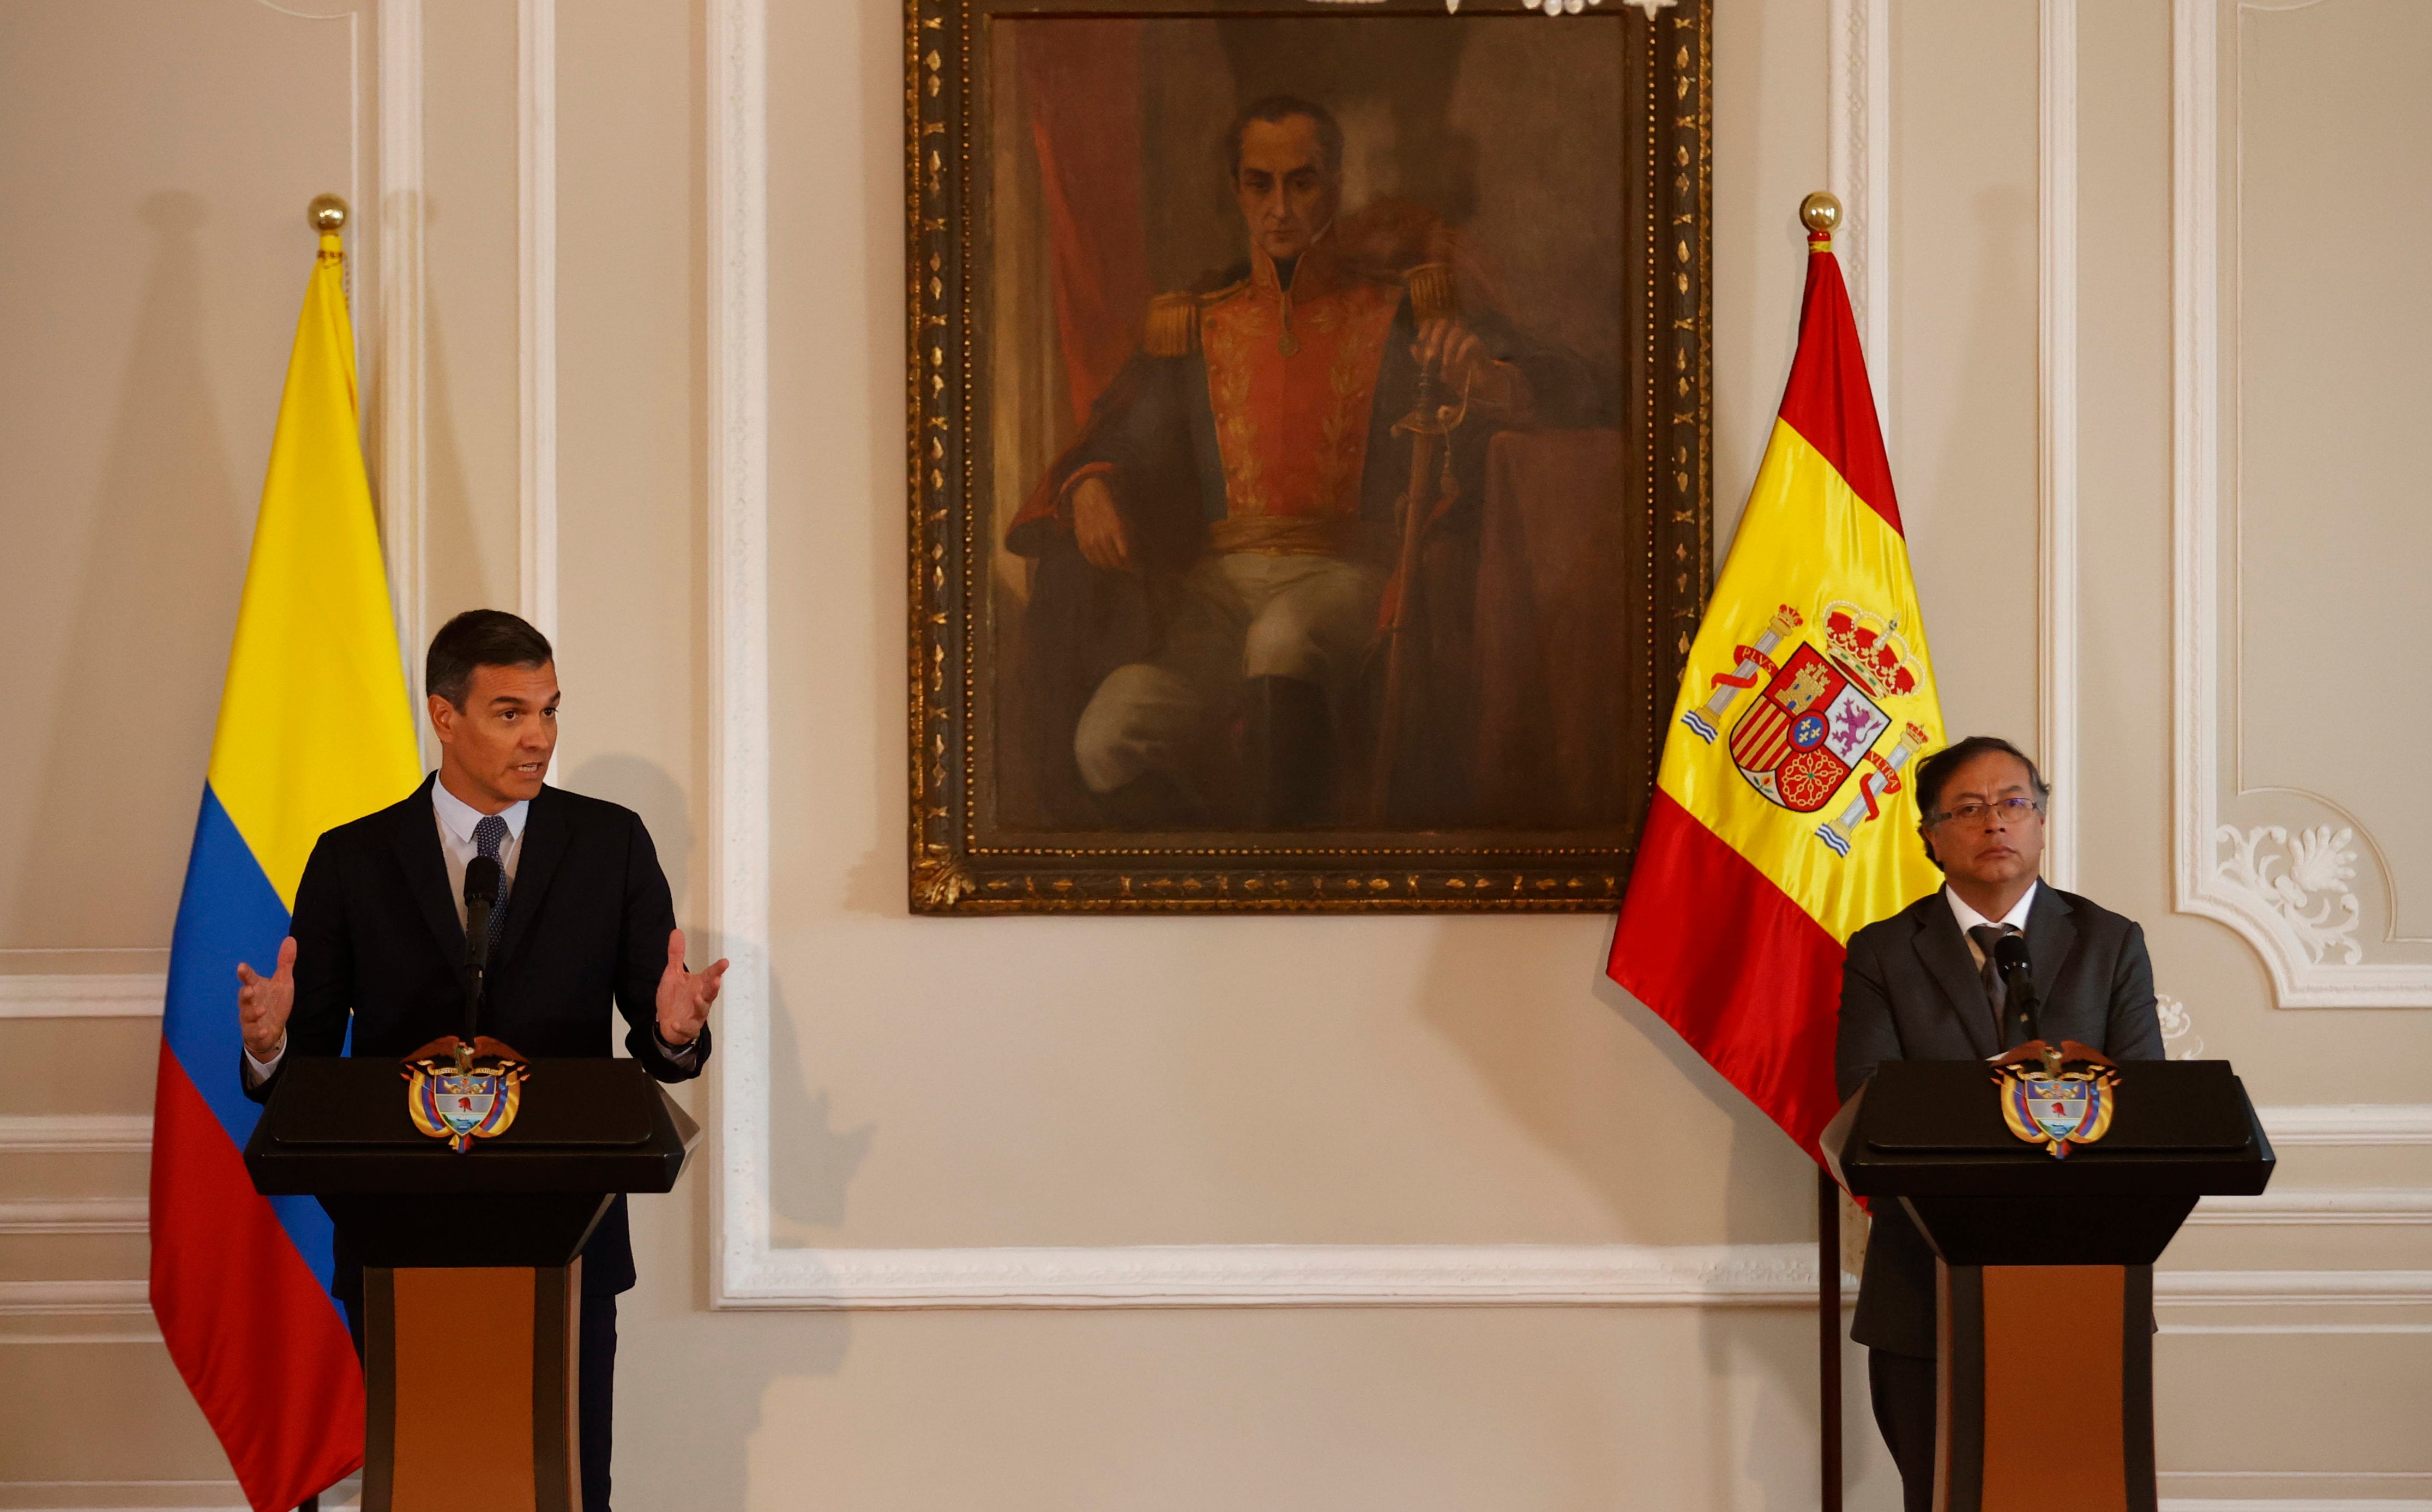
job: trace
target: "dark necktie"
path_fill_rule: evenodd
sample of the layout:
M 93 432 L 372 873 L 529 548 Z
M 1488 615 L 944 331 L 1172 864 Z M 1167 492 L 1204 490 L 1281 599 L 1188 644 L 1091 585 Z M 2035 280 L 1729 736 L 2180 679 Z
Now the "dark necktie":
M 1997 945 L 2004 936 L 2014 932 L 2008 927 L 1998 924 L 1984 924 L 1968 928 L 1968 933 L 1983 957 L 1980 973 L 1992 1015 L 1996 1048 L 2001 1047 L 2006 1040 L 2003 1019 L 2006 994 L 1996 955 Z
M 481 817 L 475 826 L 474 836 L 479 855 L 499 865 L 499 892 L 489 914 L 485 957 L 494 959 L 506 914 L 511 883 L 506 875 L 501 853 L 509 835 L 507 823 L 502 816 L 494 815 Z

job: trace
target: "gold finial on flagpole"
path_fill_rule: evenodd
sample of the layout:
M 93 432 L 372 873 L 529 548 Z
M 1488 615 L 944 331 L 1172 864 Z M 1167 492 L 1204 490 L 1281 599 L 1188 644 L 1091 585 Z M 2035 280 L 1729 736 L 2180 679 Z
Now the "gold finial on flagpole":
M 1810 232 L 1827 236 L 1836 229 L 1843 217 L 1843 210 L 1840 201 L 1829 192 L 1818 191 L 1809 194 L 1802 200 L 1799 212 L 1801 222 Z
M 340 232 L 350 217 L 350 210 L 345 198 L 333 193 L 324 193 L 315 196 L 308 205 L 308 224 L 317 232 L 324 235 L 332 235 Z

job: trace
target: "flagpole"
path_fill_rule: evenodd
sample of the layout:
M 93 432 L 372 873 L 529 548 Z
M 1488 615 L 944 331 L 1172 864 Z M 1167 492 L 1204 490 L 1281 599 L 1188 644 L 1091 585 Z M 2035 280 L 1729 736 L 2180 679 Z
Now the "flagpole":
M 1817 1168 L 1817 1268 L 1819 1293 L 1820 1477 L 1822 1512 L 1843 1512 L 1843 1455 L 1840 1318 L 1839 1188 L 1829 1171 Z

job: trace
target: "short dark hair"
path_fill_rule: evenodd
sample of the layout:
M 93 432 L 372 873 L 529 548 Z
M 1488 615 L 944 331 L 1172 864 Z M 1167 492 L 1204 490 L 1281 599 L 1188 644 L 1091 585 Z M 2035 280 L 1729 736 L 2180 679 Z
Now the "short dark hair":
M 1335 117 L 1326 107 L 1305 98 L 1286 93 L 1273 93 L 1244 108 L 1235 118 L 1225 136 L 1227 178 L 1238 180 L 1242 139 L 1252 122 L 1276 124 L 1295 116 L 1308 117 L 1315 126 L 1321 160 L 1329 176 L 1341 174 L 1343 150 L 1343 133 Z
M 500 611 L 481 609 L 463 612 L 447 622 L 434 636 L 426 657 L 425 684 L 427 693 L 443 697 L 462 711 L 477 666 L 539 667 L 554 661 L 551 644 L 536 629 L 516 615 Z
M 2014 757 L 2027 767 L 2032 793 L 2039 808 L 2047 802 L 2051 789 L 2034 760 L 2016 745 L 1999 736 L 1972 735 L 1952 744 L 1920 761 L 1915 772 L 1914 784 L 1920 815 L 1920 831 L 1929 858 L 1940 864 L 1925 832 L 1940 810 L 1941 793 L 1956 770 L 1980 755 L 1997 752 Z

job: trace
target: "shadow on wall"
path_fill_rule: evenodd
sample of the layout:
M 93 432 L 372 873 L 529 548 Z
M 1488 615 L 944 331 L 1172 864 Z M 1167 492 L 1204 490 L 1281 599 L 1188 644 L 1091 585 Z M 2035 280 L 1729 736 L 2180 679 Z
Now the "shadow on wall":
M 1582 993 L 1532 995 L 1510 991 L 1511 935 L 1499 930 L 1445 930 L 1438 933 L 1423 1016 L 1464 1053 L 1519 1126 L 1573 1169 L 1642 1243 L 1714 1243 L 1716 1236 L 1697 1218 L 1668 1203 L 1678 1178 L 1664 1169 L 1681 1136 L 1664 1112 L 1682 1095 L 1677 1084 L 1652 1090 L 1643 1084 L 1660 1056 L 1662 1075 L 1726 1113 L 1731 1122 L 1722 1189 L 1722 1242 L 1732 1244 L 1814 1243 L 1813 1165 L 1771 1121 L 1653 1013 L 1603 974 L 1604 933 L 1578 964 Z M 1783 1432 L 1814 1438 L 1818 1408 L 1814 1356 L 1751 1352 L 1731 1309 L 1706 1308 L 1698 1316 L 1706 1412 L 1715 1421 L 1729 1420 L 1735 1397 L 1753 1388 Z M 1764 1456 L 1718 1440 L 1711 1448 L 1716 1485 L 1786 1473 Z M 1762 1505 L 1790 1505 L 1813 1494 L 1812 1481 L 1767 1485 Z
M 848 1188 L 870 1151 L 877 1127 L 873 1121 L 845 1132 L 832 1128 L 831 1092 L 810 1090 L 801 1071 L 805 1063 L 800 1034 L 783 984 L 772 981 L 769 1009 L 769 1148 L 767 1153 L 771 1216 L 779 1224 L 835 1230 L 844 1222 Z M 780 1233 L 776 1238 L 802 1237 Z
M 800 1039 L 783 984 L 772 980 L 768 1019 L 770 1128 L 768 1165 L 772 1216 L 796 1224 L 833 1230 L 843 1222 L 847 1187 L 869 1153 L 876 1132 L 874 1123 L 841 1132 L 831 1128 L 831 1093 L 810 1090 L 803 1078 Z M 684 915 L 692 832 L 684 792 L 667 772 L 641 757 L 618 753 L 588 759 L 566 781 L 569 789 L 627 806 L 641 815 L 652 837 L 681 916 Z M 697 967 L 725 947 L 706 935 L 687 939 L 687 954 Z
M 687 799 L 683 787 L 665 769 L 638 756 L 613 752 L 589 759 L 563 783 L 569 790 L 626 806 L 640 815 L 651 838 L 681 919 L 685 913 L 693 836 Z M 702 950 L 688 939 L 687 954 L 701 959 Z
M 170 918 L 118 920 L 108 940 L 79 939 L 79 889 L 66 886 L 46 902 L 34 879 L 81 851 L 110 853 L 126 872 L 178 875 L 193 826 L 244 573 L 252 512 L 239 497 L 205 361 L 202 228 L 209 211 L 199 195 L 170 190 L 146 196 L 138 213 L 154 243 L 153 263 L 145 273 L 98 493 L 88 507 L 83 570 L 61 646 L 58 702 L 45 724 L 51 735 L 37 791 L 25 796 L 41 808 L 12 885 L 23 894 L 15 916 L 28 936 L 46 944 L 103 944 L 168 938 Z M 141 751 L 182 774 L 175 782 L 121 786 L 96 751 Z M 162 748 L 163 731 L 192 731 L 192 738 Z

